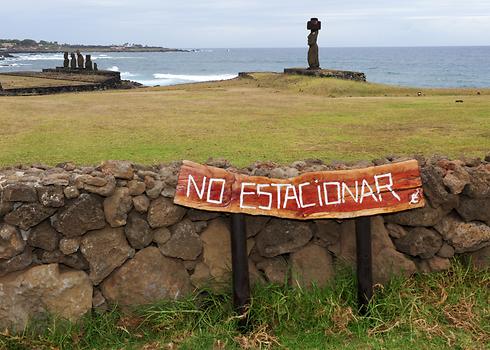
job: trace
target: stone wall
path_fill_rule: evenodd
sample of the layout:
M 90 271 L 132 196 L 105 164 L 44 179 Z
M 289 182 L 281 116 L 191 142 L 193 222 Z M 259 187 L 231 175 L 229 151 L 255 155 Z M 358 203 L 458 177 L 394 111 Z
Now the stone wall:
M 230 288 L 230 231 L 228 215 L 185 208 L 172 204 L 180 162 L 156 166 L 143 166 L 124 161 L 108 161 L 96 167 L 78 167 L 69 162 L 52 167 L 41 165 L 11 167 L 0 170 L 0 328 L 22 329 L 28 320 L 46 311 L 74 320 L 92 308 L 103 309 L 113 302 L 123 306 L 151 303 L 163 298 L 175 299 L 201 288 Z M 470 255 L 476 267 L 485 268 L 489 267 L 490 247 L 490 156 L 484 160 L 476 159 L 449 160 L 443 157 L 419 158 L 428 205 L 424 208 L 372 218 L 374 277 L 375 283 L 386 283 L 393 274 L 409 275 L 418 272 L 442 271 L 449 268 L 451 258 L 458 254 Z M 247 216 L 249 266 L 252 283 L 286 283 L 296 286 L 324 285 L 334 276 L 336 264 L 355 265 L 355 220 L 322 220 L 303 222 L 265 217 Z M 286 167 L 269 162 L 257 162 L 247 168 L 237 169 L 224 160 L 210 160 L 208 164 L 247 174 L 280 178 L 294 177 L 304 172 L 366 167 L 406 159 L 390 157 L 349 165 L 339 163 L 325 164 L 319 160 L 297 161 Z

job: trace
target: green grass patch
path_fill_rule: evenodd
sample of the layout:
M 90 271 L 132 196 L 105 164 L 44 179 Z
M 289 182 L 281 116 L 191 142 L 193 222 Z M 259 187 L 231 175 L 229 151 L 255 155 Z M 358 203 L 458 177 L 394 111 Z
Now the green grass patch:
M 44 96 L 16 97 L 0 97 L 0 165 L 41 162 L 51 164 L 70 160 L 82 165 L 96 163 L 108 159 L 127 159 L 142 163 L 156 163 L 185 159 L 201 162 L 210 157 L 224 157 L 239 166 L 246 166 L 257 160 L 270 160 L 284 163 L 307 158 L 319 158 L 325 161 L 339 160 L 350 161 L 382 157 L 387 155 L 440 154 L 457 157 L 463 154 L 467 156 L 484 156 L 490 149 L 490 91 L 482 89 L 478 96 L 475 89 L 423 89 L 423 96 L 417 96 L 418 89 L 414 89 L 332 79 L 260 73 L 254 75 L 254 79 L 238 79 L 230 81 L 122 91 L 93 92 Z M 465 103 L 455 103 L 461 98 Z
M 116 309 L 105 313 L 88 315 L 78 324 L 50 320 L 46 331 L 40 334 L 30 330 L 19 336 L 3 334 L 0 339 L 0 347 L 9 349 L 243 349 L 487 349 L 490 341 L 490 272 L 477 272 L 459 262 L 454 262 L 452 269 L 444 273 L 417 275 L 407 280 L 395 279 L 385 287 L 378 287 L 370 308 L 369 316 L 360 316 L 356 309 L 356 296 L 355 275 L 349 270 L 339 271 L 334 281 L 328 287 L 304 290 L 272 285 L 256 287 L 253 291 L 253 299 L 249 314 L 249 331 L 243 334 L 237 331 L 238 318 L 233 313 L 230 293 L 218 295 L 205 293 L 183 300 L 138 308 L 131 316 Z

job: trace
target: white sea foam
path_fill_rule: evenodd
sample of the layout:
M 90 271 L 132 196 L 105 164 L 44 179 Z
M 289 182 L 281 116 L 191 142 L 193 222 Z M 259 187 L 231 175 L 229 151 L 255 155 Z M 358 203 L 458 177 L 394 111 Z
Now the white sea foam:
M 63 60 L 63 57 L 64 58 L 62 54 L 19 54 L 21 55 L 16 55 L 15 58 L 17 60 L 28 61 L 49 60 Z
M 106 70 L 117 72 L 121 71 L 120 70 L 118 66 L 113 66 L 109 68 Z

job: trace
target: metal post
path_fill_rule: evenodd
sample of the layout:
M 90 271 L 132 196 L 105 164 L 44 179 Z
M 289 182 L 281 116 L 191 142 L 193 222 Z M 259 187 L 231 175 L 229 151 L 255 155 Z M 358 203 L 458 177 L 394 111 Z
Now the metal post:
M 358 298 L 359 312 L 364 315 L 367 313 L 367 306 L 373 295 L 372 268 L 371 230 L 371 221 L 370 217 L 361 217 L 356 219 L 356 237 L 357 269 L 358 291 Z
M 247 239 L 245 225 L 245 219 L 244 214 L 231 214 L 231 241 L 232 263 L 233 293 L 233 298 L 235 310 L 239 315 L 244 316 L 239 323 L 240 328 L 245 328 L 248 322 L 248 318 L 245 316 L 250 302 L 250 290 L 247 246 Z

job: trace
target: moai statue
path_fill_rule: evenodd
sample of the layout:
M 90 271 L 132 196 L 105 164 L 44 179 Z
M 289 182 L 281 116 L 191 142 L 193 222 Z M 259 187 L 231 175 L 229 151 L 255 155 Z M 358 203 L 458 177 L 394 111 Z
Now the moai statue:
M 70 64 L 69 61 L 69 57 L 68 59 L 69 55 L 68 52 L 64 52 L 64 62 L 63 67 L 66 68 L 64 69 L 69 68 Z
M 91 59 L 91 55 L 87 54 L 86 57 L 85 64 L 85 68 L 88 70 L 93 70 L 93 64 Z
M 71 69 L 76 69 L 77 67 L 77 63 L 75 53 L 72 52 L 71 55 L 71 60 L 70 65 Z
M 98 68 L 97 63 L 94 62 L 93 65 L 93 69 L 94 71 L 98 71 Z
M 84 69 L 84 58 L 82 54 L 81 54 L 79 50 L 77 50 L 77 54 L 78 68 L 80 69 Z
M 308 61 L 309 67 L 308 69 L 312 70 L 316 70 L 320 69 L 319 58 L 319 49 L 317 44 L 317 40 L 319 32 L 321 28 L 321 22 L 316 18 L 311 18 L 311 20 L 307 22 L 307 29 L 311 31 L 308 37 L 308 44 L 309 48 L 308 55 Z

